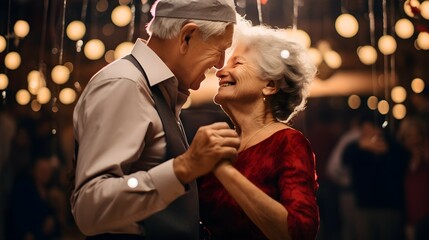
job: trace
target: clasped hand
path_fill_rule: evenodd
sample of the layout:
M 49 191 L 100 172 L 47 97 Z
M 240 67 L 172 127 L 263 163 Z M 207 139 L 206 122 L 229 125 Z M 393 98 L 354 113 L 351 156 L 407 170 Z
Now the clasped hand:
M 237 157 L 240 140 L 238 135 L 235 130 L 231 129 L 227 123 L 219 122 L 199 128 L 188 150 L 183 154 L 174 159 L 173 165 L 177 178 L 183 183 L 187 183 L 195 179 L 212 171 L 220 161 L 225 161 L 225 159 L 233 160 Z

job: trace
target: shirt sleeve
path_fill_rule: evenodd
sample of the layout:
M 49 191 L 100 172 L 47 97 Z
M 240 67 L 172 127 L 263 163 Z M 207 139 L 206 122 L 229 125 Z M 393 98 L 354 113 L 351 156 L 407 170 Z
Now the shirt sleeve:
M 315 158 L 309 142 L 301 133 L 296 133 L 288 137 L 287 147 L 283 150 L 282 159 L 278 183 L 280 191 L 280 201 L 288 211 L 288 223 L 289 231 L 293 239 L 314 240 L 318 231 L 319 221 L 319 215 L 316 197 L 316 191 L 318 186 L 316 182 L 317 178 L 315 170 Z
M 172 159 L 154 167 L 153 159 L 162 156 L 165 151 L 165 142 L 161 122 L 157 114 L 152 99 L 146 89 L 129 79 L 120 79 L 116 78 L 89 83 L 76 107 L 74 115 L 75 135 L 79 144 L 79 149 L 77 158 L 75 182 L 76 187 L 71 197 L 72 212 L 77 224 L 82 232 L 87 235 L 93 235 L 109 232 L 119 232 L 134 233 L 139 229 L 138 222 L 143 220 L 152 214 L 165 208 L 178 197 L 185 193 L 185 189 L 173 172 Z M 149 161 L 144 160 L 148 141 L 157 141 L 161 142 L 154 147 L 162 153 L 152 151 Z M 148 171 L 128 171 L 136 164 L 147 166 Z

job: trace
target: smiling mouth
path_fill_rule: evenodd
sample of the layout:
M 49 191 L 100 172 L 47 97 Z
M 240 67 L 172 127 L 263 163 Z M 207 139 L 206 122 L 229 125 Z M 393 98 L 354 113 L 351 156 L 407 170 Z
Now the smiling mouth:
M 220 87 L 226 87 L 235 85 L 235 83 L 229 82 L 228 83 L 224 83 L 220 84 Z

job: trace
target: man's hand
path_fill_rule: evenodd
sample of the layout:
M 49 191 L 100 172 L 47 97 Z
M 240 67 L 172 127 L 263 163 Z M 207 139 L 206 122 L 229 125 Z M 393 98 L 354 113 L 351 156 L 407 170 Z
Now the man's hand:
M 173 166 L 177 178 L 183 183 L 187 183 L 193 181 L 198 177 L 204 175 L 213 170 L 213 169 L 220 160 L 231 159 L 231 160 L 235 159 L 238 153 L 237 150 L 240 144 L 240 140 L 235 130 L 229 128 L 227 123 L 221 122 L 223 123 L 216 123 L 199 128 L 195 136 L 189 149 L 183 154 L 174 159 Z

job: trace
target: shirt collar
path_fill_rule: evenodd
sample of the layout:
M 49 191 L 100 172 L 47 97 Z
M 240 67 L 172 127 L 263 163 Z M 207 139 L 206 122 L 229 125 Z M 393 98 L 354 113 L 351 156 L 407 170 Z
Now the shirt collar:
M 142 39 L 137 39 L 131 53 L 137 60 L 143 68 L 147 76 L 150 86 L 153 86 L 159 83 L 171 78 L 176 78 L 172 72 L 153 50 L 148 47 Z

